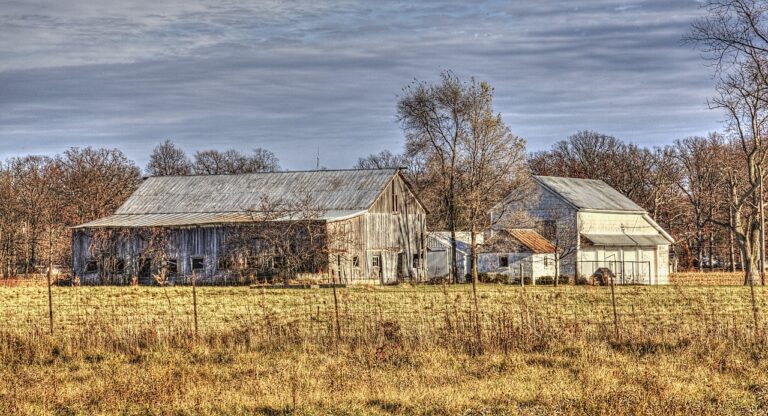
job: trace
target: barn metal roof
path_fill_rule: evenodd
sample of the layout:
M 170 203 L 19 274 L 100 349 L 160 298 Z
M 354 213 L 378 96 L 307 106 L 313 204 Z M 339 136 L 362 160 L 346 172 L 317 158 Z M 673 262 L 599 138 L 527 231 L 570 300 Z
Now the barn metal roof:
M 280 201 L 291 204 L 309 197 L 313 208 L 324 212 L 321 219 L 334 220 L 348 218 L 368 209 L 391 179 L 397 174 L 398 169 L 377 169 L 373 170 L 336 170 L 279 172 L 227 175 L 171 176 L 147 178 L 113 216 L 84 224 L 77 228 L 98 227 L 130 227 L 210 224 L 251 221 L 252 217 L 248 212 L 259 211 L 266 201 Z
M 579 209 L 588 209 L 606 211 L 614 211 L 645 212 L 645 210 L 624 195 L 601 180 L 584 179 L 560 177 L 544 176 L 534 176 L 535 180 Z
M 80 225 L 73 228 L 129 228 L 183 226 L 196 226 L 252 222 L 258 217 L 244 212 L 227 212 L 223 213 L 186 213 L 164 214 L 118 214 Z M 329 221 L 336 221 L 351 218 L 363 214 L 367 210 L 333 210 L 326 211 L 315 219 Z M 285 221 L 295 219 L 289 215 L 278 218 L 272 218 L 271 221 Z
M 508 231 L 510 235 L 528 248 L 531 252 L 536 254 L 549 253 L 553 253 L 557 250 L 550 242 L 534 230 L 528 229 L 512 229 Z
M 595 245 L 604 246 L 643 246 L 645 247 L 670 244 L 670 242 L 660 234 L 644 235 L 622 234 L 599 234 L 583 233 L 582 236 L 586 238 Z

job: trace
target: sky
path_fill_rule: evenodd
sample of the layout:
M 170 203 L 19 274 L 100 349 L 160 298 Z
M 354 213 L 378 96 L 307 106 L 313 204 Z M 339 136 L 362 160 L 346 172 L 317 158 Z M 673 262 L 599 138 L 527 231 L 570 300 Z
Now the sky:
M 154 145 L 169 138 L 192 154 L 195 150 L 235 148 L 246 151 L 259 147 L 274 151 L 285 169 L 314 169 L 318 147 L 323 167 L 350 168 L 359 157 L 386 149 L 401 150 L 404 136 L 396 118 L 396 103 L 404 87 L 415 80 L 437 82 L 441 71 L 452 70 L 460 77 L 488 81 L 495 89 L 495 107 L 514 133 L 526 139 L 529 151 L 543 150 L 578 130 L 591 129 L 642 145 L 656 146 L 721 128 L 722 114 L 706 105 L 713 92 L 713 72 L 697 50 L 680 42 L 694 19 L 703 15 L 699 1 L 679 0 L 622 1 L 596 0 L 484 1 L 254 1 L 147 0 L 112 2 L 85 0 L 0 0 L 0 159 L 27 154 L 55 154 L 74 146 L 117 147 L 143 167 Z

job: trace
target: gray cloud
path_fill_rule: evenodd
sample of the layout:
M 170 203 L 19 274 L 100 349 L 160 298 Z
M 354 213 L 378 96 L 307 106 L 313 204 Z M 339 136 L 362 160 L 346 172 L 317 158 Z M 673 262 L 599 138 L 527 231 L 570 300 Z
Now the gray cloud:
M 116 146 L 143 165 L 152 146 L 168 137 L 192 150 L 214 147 L 268 147 L 277 153 L 286 168 L 311 168 L 318 145 L 324 165 L 344 168 L 366 153 L 401 146 L 402 135 L 394 117 L 398 92 L 413 79 L 434 80 L 443 68 L 488 81 L 496 88 L 496 105 L 513 131 L 529 140 L 529 150 L 541 149 L 579 129 L 597 129 L 640 144 L 655 145 L 718 128 L 721 114 L 708 110 L 705 101 L 713 93 L 710 72 L 696 52 L 678 42 L 700 12 L 696 1 L 579 1 L 458 3 L 448 2 L 259 2 L 141 1 L 106 7 L 102 2 L 7 2 L 0 15 L 0 158 L 26 153 L 56 153 L 70 146 Z

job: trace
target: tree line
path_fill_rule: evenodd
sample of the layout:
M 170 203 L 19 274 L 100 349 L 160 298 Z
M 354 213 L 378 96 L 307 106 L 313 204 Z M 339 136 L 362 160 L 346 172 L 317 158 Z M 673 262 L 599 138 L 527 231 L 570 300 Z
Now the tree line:
M 141 181 L 142 170 L 119 149 L 97 148 L 70 148 L 60 154 L 52 156 L 31 155 L 12 158 L 0 164 L 0 264 L 0 275 L 5 277 L 45 272 L 54 266 L 67 268 L 71 261 L 71 227 L 111 215 L 137 188 Z M 171 141 L 165 141 L 154 148 L 143 174 L 157 176 L 199 174 L 231 174 L 279 170 L 279 161 L 272 151 L 258 148 L 249 154 L 234 149 L 197 151 L 191 158 Z

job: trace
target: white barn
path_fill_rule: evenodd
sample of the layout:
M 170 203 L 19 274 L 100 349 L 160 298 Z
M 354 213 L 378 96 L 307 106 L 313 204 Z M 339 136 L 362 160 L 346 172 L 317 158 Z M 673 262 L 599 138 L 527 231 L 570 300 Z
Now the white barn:
M 638 284 L 667 284 L 669 280 L 669 246 L 674 242 L 673 238 L 654 221 L 644 209 L 619 192 L 602 181 L 596 180 L 540 176 L 533 176 L 537 192 L 533 200 L 519 206 L 499 205 L 491 213 L 493 223 L 503 224 L 513 221 L 512 217 L 518 218 L 520 213 L 557 247 L 561 253 L 562 274 L 566 276 L 590 277 L 598 268 L 608 268 L 616 274 L 617 283 Z

